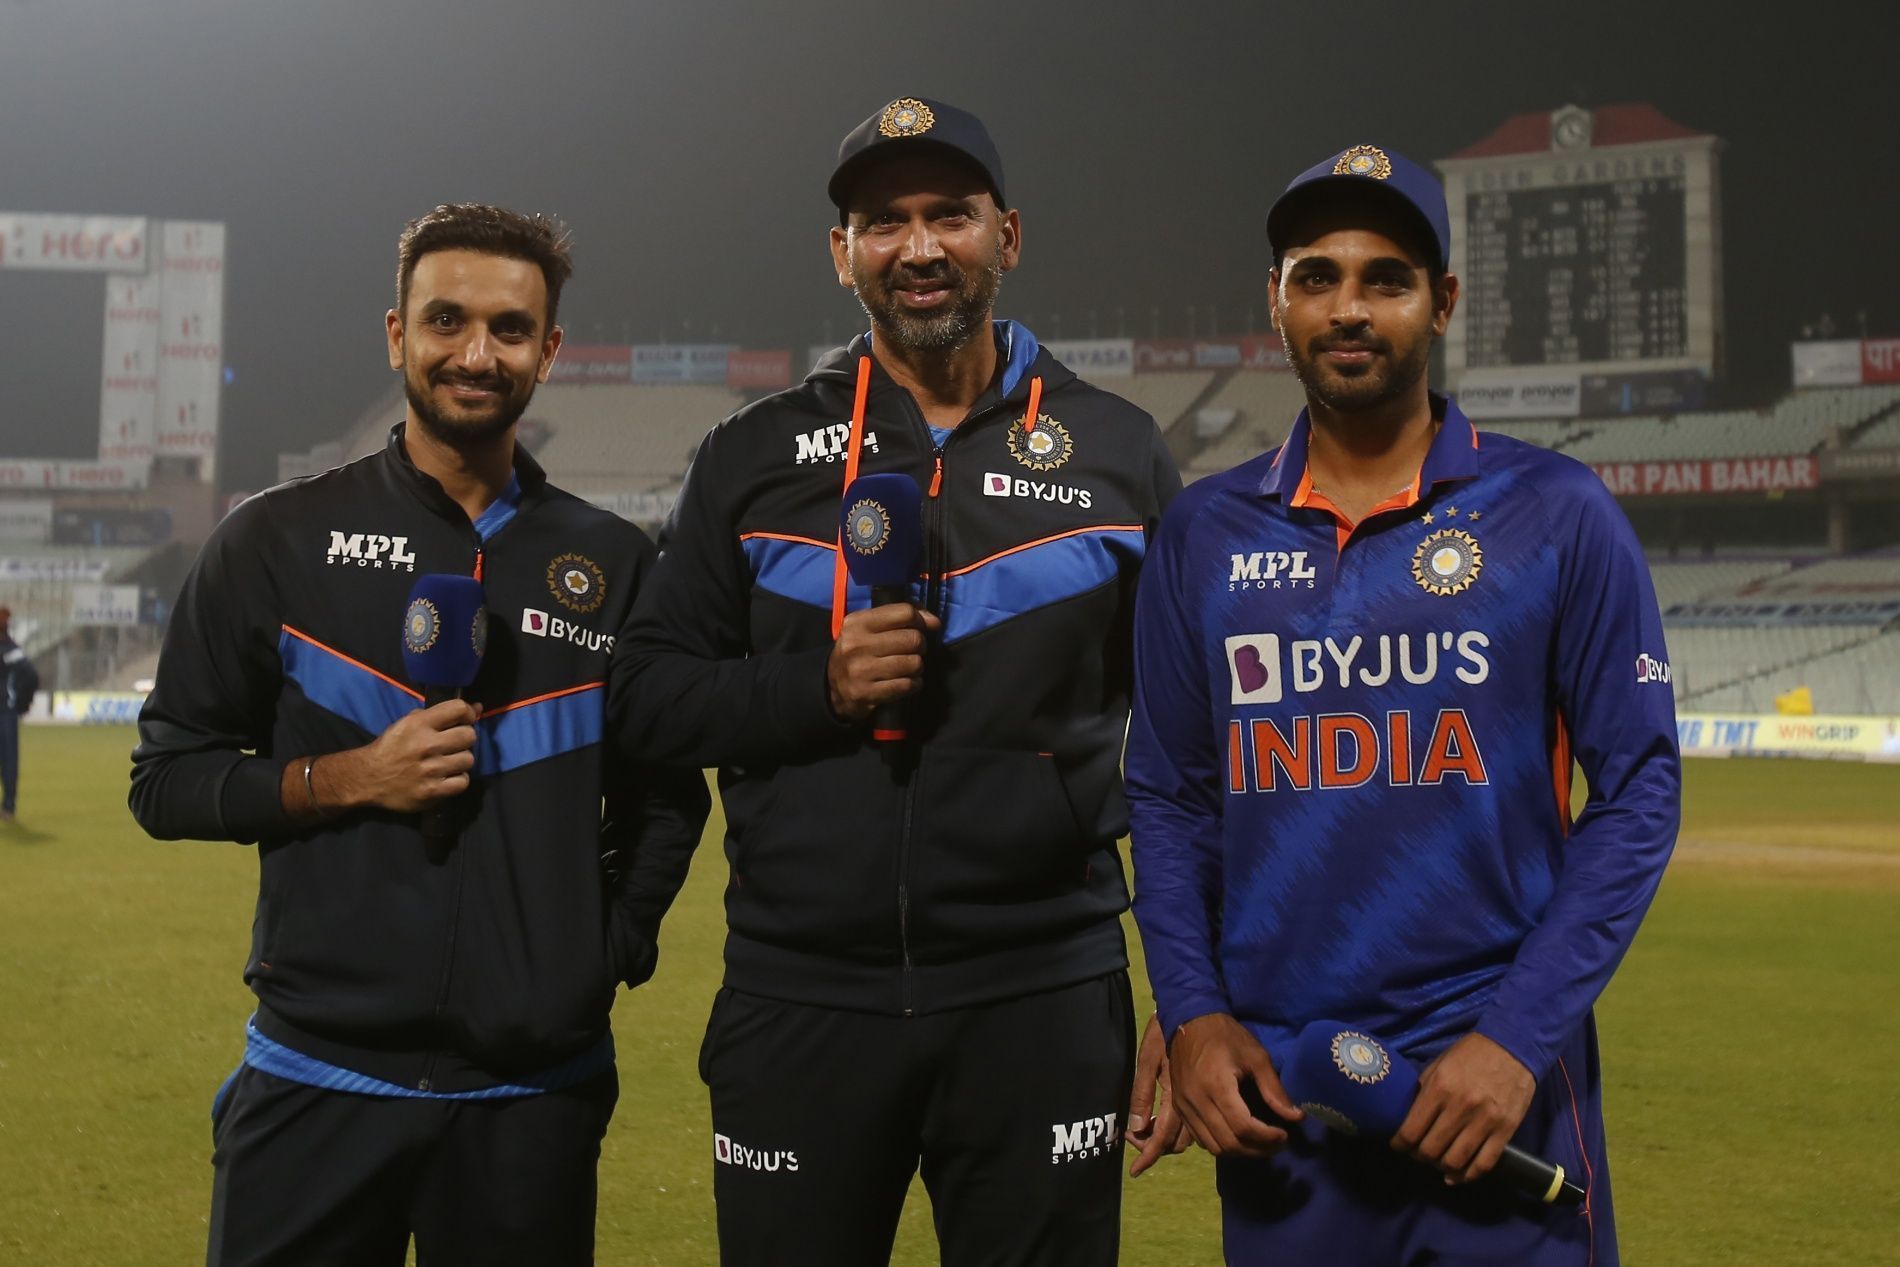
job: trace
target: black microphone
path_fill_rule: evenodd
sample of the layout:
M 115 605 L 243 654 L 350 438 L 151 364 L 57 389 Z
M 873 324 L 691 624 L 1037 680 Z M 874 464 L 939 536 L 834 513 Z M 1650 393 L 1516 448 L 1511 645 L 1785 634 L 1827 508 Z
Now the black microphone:
M 453 574 L 426 574 L 416 579 L 404 617 L 403 656 L 409 678 L 423 690 L 424 708 L 462 697 L 463 690 L 475 680 L 485 652 L 487 620 L 482 584 L 472 577 Z M 420 824 L 432 862 L 442 862 L 455 835 L 454 798 L 442 799 L 421 811 Z
M 911 601 L 911 582 L 921 573 L 923 563 L 922 492 L 916 481 L 906 473 L 884 473 L 859 477 L 846 489 L 841 518 L 841 539 L 847 568 L 852 579 L 870 588 L 873 607 Z M 908 737 L 907 707 L 903 700 L 880 705 L 873 714 L 872 737 L 881 742 L 899 742 Z
M 1348 1134 L 1392 1135 L 1402 1124 L 1418 1091 L 1418 1071 L 1406 1058 L 1363 1031 L 1336 1021 L 1320 1020 L 1303 1027 L 1282 1073 L 1283 1086 L 1300 1106 L 1333 1129 Z M 1509 1144 L 1488 1176 L 1546 1204 L 1574 1207 L 1585 1201 L 1586 1190 L 1570 1179 L 1563 1167 Z

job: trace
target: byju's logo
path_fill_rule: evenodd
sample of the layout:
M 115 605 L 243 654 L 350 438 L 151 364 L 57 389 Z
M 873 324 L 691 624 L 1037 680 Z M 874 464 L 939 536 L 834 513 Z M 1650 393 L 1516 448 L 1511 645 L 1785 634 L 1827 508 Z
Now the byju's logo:
M 759 1150 L 735 1143 L 727 1135 L 715 1133 L 715 1158 L 718 1163 L 762 1173 L 795 1172 L 799 1171 L 799 1162 L 795 1152 L 787 1150 Z
M 984 495 L 992 497 L 1027 499 L 1063 505 L 1075 505 L 1082 509 L 1092 508 L 1092 491 L 1072 485 L 1032 480 L 989 471 L 984 476 Z
M 797 436 L 796 463 L 803 464 L 819 462 L 831 463 L 844 459 L 851 429 L 849 423 L 836 423 Z M 879 449 L 876 433 L 867 430 L 863 436 L 862 451 L 876 453 Z
M 568 642 L 585 650 L 612 652 L 615 636 L 592 632 L 572 622 L 537 609 L 523 609 L 521 632 L 534 636 Z
M 1116 1114 L 1094 1117 L 1077 1122 L 1052 1124 L 1053 1143 L 1051 1157 L 1052 1164 L 1059 1165 L 1069 1162 L 1108 1155 L 1119 1141 L 1119 1120 Z
M 328 564 L 415 572 L 415 556 L 408 549 L 406 536 L 390 536 L 362 533 L 348 534 L 331 530 L 327 558 Z
M 1316 571 L 1308 562 L 1308 553 L 1304 551 L 1284 552 L 1269 552 L 1235 553 L 1230 556 L 1229 592 L 1251 589 L 1316 588 Z
M 1231 700 L 1232 704 L 1278 703 L 1283 695 L 1279 649 L 1280 640 L 1277 634 L 1250 634 L 1227 637 L 1225 644 L 1231 682 Z
M 1654 683 L 1668 684 L 1672 682 L 1671 666 L 1667 661 L 1653 657 L 1646 652 L 1639 654 L 1636 660 L 1636 680 L 1639 684 Z

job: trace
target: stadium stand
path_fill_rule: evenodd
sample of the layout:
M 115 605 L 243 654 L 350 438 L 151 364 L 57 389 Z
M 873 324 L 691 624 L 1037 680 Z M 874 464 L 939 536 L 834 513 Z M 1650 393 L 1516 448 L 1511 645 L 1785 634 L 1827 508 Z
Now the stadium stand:
M 118 582 L 152 553 L 151 548 L 36 545 L 11 546 L 6 553 L 6 565 L 19 571 L 0 573 L 0 603 L 10 607 L 20 629 L 31 629 L 21 641 L 29 656 L 38 656 L 65 639 L 73 629 L 73 589 L 76 584 Z M 50 573 L 73 569 L 85 569 L 81 576 L 31 575 L 41 568 Z
M 1863 629 L 1857 642 L 1793 663 L 1767 668 L 1743 680 L 1678 699 L 1679 708 L 1705 712 L 1773 712 L 1776 698 L 1803 686 L 1811 691 L 1816 714 L 1877 714 L 1900 715 L 1900 632 L 1868 636 Z
M 530 413 L 550 425 L 553 434 L 536 456 L 556 483 L 578 493 L 647 491 L 677 484 L 703 435 L 743 404 L 742 394 L 723 386 L 625 385 L 546 386 L 537 393 Z
M 1812 389 L 1791 393 L 1769 409 L 1757 411 L 1718 411 L 1596 420 L 1573 424 L 1578 434 L 1565 443 L 1554 446 L 1585 462 L 1648 461 L 1749 457 L 1812 453 L 1838 436 L 1849 437 L 1860 425 L 1900 404 L 1900 387 L 1860 387 Z M 1499 424 L 1487 424 L 1486 429 L 1500 429 Z M 1504 424 L 1515 429 L 1525 423 Z
M 1689 602 L 1722 592 L 1732 592 L 1745 586 L 1789 571 L 1795 565 L 1789 558 L 1759 560 L 1724 560 L 1685 562 L 1651 559 L 1650 569 L 1659 605 L 1665 613 L 1674 605 Z
M 1152 415 L 1160 429 L 1172 439 L 1171 429 L 1181 421 L 1189 408 L 1212 384 L 1216 376 L 1213 372 L 1182 372 L 1178 373 L 1143 374 L 1103 380 L 1095 384 L 1129 400 Z

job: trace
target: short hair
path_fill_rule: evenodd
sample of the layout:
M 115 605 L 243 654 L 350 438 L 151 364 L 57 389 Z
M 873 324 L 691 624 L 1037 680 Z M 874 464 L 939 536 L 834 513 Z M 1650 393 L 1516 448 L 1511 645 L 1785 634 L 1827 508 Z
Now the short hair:
M 570 230 L 560 219 L 541 213 L 527 215 L 484 203 L 439 204 L 431 212 L 406 224 L 398 243 L 397 312 L 405 318 L 411 280 L 418 261 L 431 252 L 462 249 L 526 261 L 539 266 L 547 289 L 547 326 L 554 327 L 561 290 L 572 273 Z

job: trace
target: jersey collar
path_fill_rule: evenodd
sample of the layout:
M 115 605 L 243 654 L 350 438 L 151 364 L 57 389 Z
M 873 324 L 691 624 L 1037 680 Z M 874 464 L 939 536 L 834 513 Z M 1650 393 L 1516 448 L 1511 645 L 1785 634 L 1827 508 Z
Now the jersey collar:
M 1479 473 L 1478 434 L 1455 401 L 1434 391 L 1428 395 L 1434 415 L 1442 421 L 1424 460 L 1413 490 L 1420 496 L 1439 483 L 1477 477 Z M 1311 426 L 1308 410 L 1303 408 L 1260 483 L 1259 492 L 1289 505 L 1297 504 L 1308 476 L 1308 448 Z

